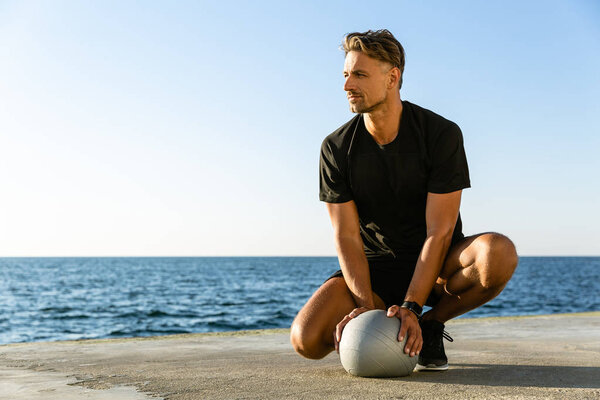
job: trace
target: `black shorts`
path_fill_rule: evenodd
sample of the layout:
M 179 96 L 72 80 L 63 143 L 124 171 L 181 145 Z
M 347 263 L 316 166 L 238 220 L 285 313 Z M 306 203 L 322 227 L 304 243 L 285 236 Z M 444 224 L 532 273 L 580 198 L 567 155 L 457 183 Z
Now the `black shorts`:
M 369 260 L 369 265 L 371 284 L 372 290 L 384 301 L 386 308 L 395 305 L 401 305 L 404 301 L 406 293 L 413 275 L 416 263 L 416 259 L 413 261 L 401 261 L 397 260 L 387 261 L 373 261 Z M 431 307 L 439 302 L 440 297 L 432 291 L 424 304 Z M 326 280 L 336 277 L 343 277 L 342 271 L 338 270 Z

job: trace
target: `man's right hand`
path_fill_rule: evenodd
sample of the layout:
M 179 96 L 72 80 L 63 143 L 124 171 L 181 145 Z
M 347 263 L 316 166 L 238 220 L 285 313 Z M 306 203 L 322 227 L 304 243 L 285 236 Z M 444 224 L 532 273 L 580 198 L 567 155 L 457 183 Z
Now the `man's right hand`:
M 334 334 L 334 343 L 335 349 L 339 354 L 339 343 L 341 339 L 343 329 L 350 320 L 367 311 L 372 310 L 372 308 L 364 307 L 360 307 L 354 309 L 347 315 L 336 325 L 336 329 L 333 334 Z

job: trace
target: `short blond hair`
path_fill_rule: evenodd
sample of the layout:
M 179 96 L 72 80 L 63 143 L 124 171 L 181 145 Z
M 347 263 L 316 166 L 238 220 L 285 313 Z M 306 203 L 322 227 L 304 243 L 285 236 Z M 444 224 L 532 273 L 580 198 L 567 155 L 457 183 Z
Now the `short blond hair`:
M 399 90 L 402 84 L 405 61 L 405 53 L 403 48 L 399 41 L 386 29 L 373 31 L 369 30 L 365 32 L 355 32 L 347 34 L 343 39 L 341 47 L 346 56 L 351 51 L 358 51 L 363 53 L 370 57 L 390 64 L 394 67 L 398 67 L 401 73 L 399 84 Z

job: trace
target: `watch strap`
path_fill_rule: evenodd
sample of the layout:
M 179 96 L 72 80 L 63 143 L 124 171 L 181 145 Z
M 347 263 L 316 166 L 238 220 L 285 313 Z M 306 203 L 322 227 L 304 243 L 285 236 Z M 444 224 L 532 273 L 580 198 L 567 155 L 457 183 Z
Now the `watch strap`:
M 410 301 L 404 301 L 401 306 L 401 308 L 403 308 L 407 309 L 412 312 L 419 318 L 421 317 L 422 312 L 422 308 L 418 303 Z

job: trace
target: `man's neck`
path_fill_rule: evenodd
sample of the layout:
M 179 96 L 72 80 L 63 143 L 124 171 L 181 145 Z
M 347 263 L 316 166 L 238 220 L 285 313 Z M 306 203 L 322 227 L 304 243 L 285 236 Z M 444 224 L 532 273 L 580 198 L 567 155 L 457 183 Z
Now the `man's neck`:
M 394 103 L 384 105 L 373 112 L 364 114 L 365 125 L 367 130 L 378 144 L 383 145 L 387 144 L 393 141 L 398 134 L 403 107 L 402 103 L 399 97 L 392 102 Z

